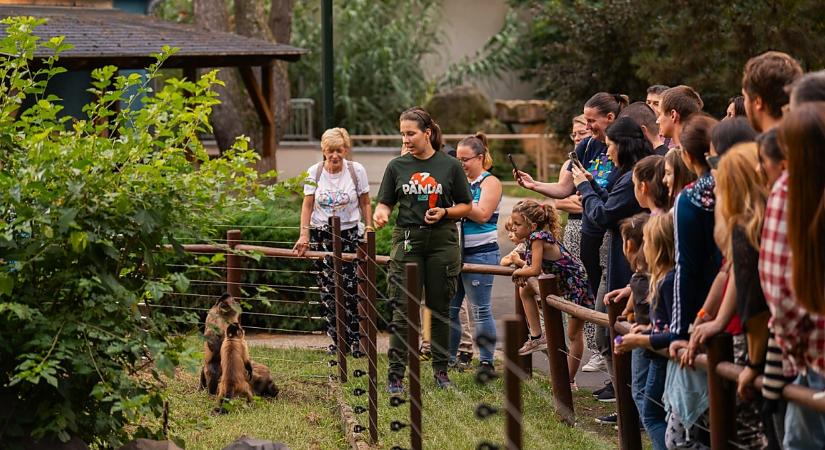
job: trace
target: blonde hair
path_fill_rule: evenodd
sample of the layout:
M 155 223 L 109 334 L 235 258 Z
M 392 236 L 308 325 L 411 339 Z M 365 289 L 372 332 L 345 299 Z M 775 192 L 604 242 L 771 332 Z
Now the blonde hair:
M 650 274 L 650 279 L 648 299 L 652 309 L 656 307 L 658 298 L 657 293 L 659 281 L 664 278 L 667 273 L 675 267 L 675 253 L 674 226 L 672 213 L 667 213 L 650 217 L 644 227 L 643 232 L 644 237 L 643 250 Z
M 488 147 L 488 140 L 486 136 L 483 132 L 479 131 L 474 134 L 474 135 L 463 138 L 458 144 L 457 146 L 465 146 L 471 149 L 476 156 L 480 155 L 484 155 L 483 158 L 482 166 L 484 170 L 490 170 L 493 165 L 493 159 Z
M 721 200 L 721 205 L 720 213 L 727 226 L 725 252 L 727 260 L 732 260 L 732 240 L 730 236 L 736 224 L 743 226 L 749 242 L 755 248 L 759 248 L 761 230 L 767 198 L 767 191 L 762 173 L 757 169 L 759 162 L 757 144 L 752 142 L 736 144 L 720 160 L 716 175 L 717 195 Z
M 336 127 L 326 130 L 321 137 L 321 149 L 323 151 L 341 148 L 352 149 L 352 142 L 349 134 L 345 128 Z
M 585 125 L 585 127 L 587 123 L 584 114 L 582 114 L 573 118 L 572 122 L 573 124 L 574 125 L 578 123 L 578 124 Z
M 536 224 L 537 230 L 548 229 L 554 237 L 559 240 L 561 236 L 561 228 L 559 216 L 555 208 L 551 205 L 538 203 L 536 200 L 521 200 L 514 206 L 512 212 L 521 214 L 527 220 L 531 223 Z

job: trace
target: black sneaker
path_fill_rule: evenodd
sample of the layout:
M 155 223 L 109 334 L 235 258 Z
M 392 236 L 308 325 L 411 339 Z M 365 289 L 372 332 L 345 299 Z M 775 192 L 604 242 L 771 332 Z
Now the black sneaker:
M 610 387 L 612 387 L 612 383 L 610 380 L 606 380 L 603 387 L 592 392 L 593 398 L 597 398 L 599 394 Z
M 438 370 L 434 376 L 435 381 L 437 386 L 441 389 L 447 389 L 451 387 L 451 382 L 448 376 L 447 371 L 443 370 Z
M 387 390 L 390 395 L 402 395 L 404 392 L 403 383 L 401 378 L 390 377 L 388 380 Z
M 617 413 L 612 413 L 605 416 L 599 417 L 595 419 L 596 422 L 601 424 L 608 425 L 616 425 L 617 423 Z
M 457 366 L 460 371 L 462 371 L 470 368 L 471 366 L 473 355 L 469 352 L 462 352 L 464 351 L 458 353 L 457 360 Z
M 477 373 L 483 372 L 487 375 L 488 379 L 495 378 L 496 375 L 493 363 L 489 361 L 481 361 L 478 366 Z
M 607 402 L 611 403 L 616 401 L 614 389 L 612 383 L 604 388 L 597 396 L 596 394 L 596 400 L 603 402 Z

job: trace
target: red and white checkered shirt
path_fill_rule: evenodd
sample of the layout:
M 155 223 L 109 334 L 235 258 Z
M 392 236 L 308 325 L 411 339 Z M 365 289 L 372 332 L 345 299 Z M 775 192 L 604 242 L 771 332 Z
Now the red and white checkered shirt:
M 820 374 L 825 374 L 825 316 L 811 313 L 795 302 L 791 288 L 791 251 L 787 237 L 787 171 L 774 184 L 767 203 L 762 231 L 761 246 L 758 266 L 760 279 L 765 297 L 772 314 L 770 325 L 775 332 L 777 341 L 787 359 L 782 365 L 786 376 L 792 376 L 808 366 Z

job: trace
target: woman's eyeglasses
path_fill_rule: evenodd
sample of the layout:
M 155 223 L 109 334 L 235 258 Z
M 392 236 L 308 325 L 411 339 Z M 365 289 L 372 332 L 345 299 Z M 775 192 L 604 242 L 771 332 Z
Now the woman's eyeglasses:
M 573 132 L 569 135 L 571 140 L 574 140 L 578 137 L 584 138 L 590 135 L 590 132 L 586 130 L 581 130 L 583 131 Z
M 475 156 L 467 158 L 456 158 L 463 164 L 465 164 L 470 161 L 484 155 L 475 155 Z

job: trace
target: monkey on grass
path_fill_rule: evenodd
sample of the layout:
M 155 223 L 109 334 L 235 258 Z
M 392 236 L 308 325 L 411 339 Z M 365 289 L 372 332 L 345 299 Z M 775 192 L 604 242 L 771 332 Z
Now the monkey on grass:
M 252 363 L 252 374 L 251 383 L 254 394 L 264 397 L 269 397 L 276 398 L 279 392 L 279 389 L 275 384 L 271 376 L 271 372 L 267 366 L 253 361 Z
M 226 330 L 226 334 L 220 351 L 222 372 L 218 386 L 218 393 L 219 403 L 216 412 L 224 413 L 223 403 L 225 399 L 231 399 L 237 396 L 243 396 L 250 402 L 254 399 L 251 387 L 249 374 L 253 372 L 252 363 L 249 357 L 244 331 L 238 323 L 231 323 Z
M 205 338 L 204 349 L 204 363 L 200 378 L 200 388 L 207 388 L 209 394 L 216 394 L 221 374 L 221 348 L 227 327 L 232 323 L 239 323 L 241 308 L 231 295 L 224 293 L 217 301 L 209 311 L 206 319 L 204 333 Z

